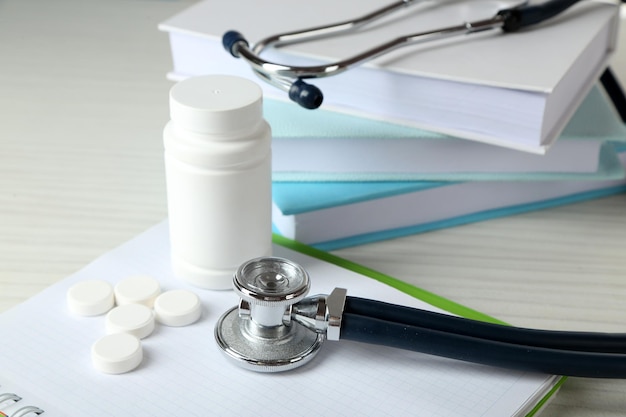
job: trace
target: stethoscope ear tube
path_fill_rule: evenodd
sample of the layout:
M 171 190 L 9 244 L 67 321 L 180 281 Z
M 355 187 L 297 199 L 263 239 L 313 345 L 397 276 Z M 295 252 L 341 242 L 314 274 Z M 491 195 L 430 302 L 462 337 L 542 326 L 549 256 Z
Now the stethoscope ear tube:
M 511 344 L 488 340 L 386 321 L 348 313 L 344 315 L 341 335 L 341 339 L 392 347 L 491 366 L 550 374 L 596 378 L 626 378 L 626 355 L 622 354 L 572 351 Z
M 360 309 L 372 301 L 347 297 L 346 308 L 342 319 L 340 339 L 392 347 L 481 364 L 519 370 L 569 376 L 599 378 L 626 378 L 626 353 L 624 348 L 626 336 L 612 334 L 555 332 L 517 328 L 446 316 L 405 307 L 391 305 L 374 301 L 373 304 L 382 304 L 387 312 L 382 318 L 373 316 L 378 312 L 369 310 L 365 315 Z M 397 306 L 403 314 L 412 312 L 413 318 L 398 316 L 392 312 Z M 546 338 L 526 339 L 528 335 L 542 335 Z M 420 318 L 426 317 L 426 321 L 419 325 Z M 392 315 L 398 320 L 390 320 Z M 583 344 L 576 346 L 577 341 Z
M 500 29 L 505 32 L 512 32 L 522 28 L 540 23 L 561 13 L 581 0 L 548 0 L 539 4 L 530 4 L 526 1 L 521 5 L 496 11 L 492 17 L 471 22 L 463 22 L 455 26 L 409 34 L 395 38 L 374 46 L 353 56 L 324 65 L 306 66 L 295 66 L 267 61 L 260 55 L 264 49 L 274 46 L 304 42 L 355 31 L 391 13 L 422 2 L 416 0 L 399 0 L 359 18 L 302 30 L 273 35 L 259 41 L 252 47 L 242 34 L 236 31 L 228 31 L 223 35 L 222 42 L 226 51 L 236 58 L 242 58 L 251 65 L 255 74 L 265 81 L 289 93 L 290 99 L 307 109 L 315 109 L 321 105 L 323 98 L 322 92 L 316 87 L 303 81 L 303 79 L 326 77 L 339 74 L 353 67 L 402 47 L 449 37 L 455 35 L 465 35 L 493 29 Z
M 502 28 L 504 32 L 512 32 L 527 26 L 535 25 L 556 16 L 581 0 L 552 0 L 537 4 L 525 5 L 509 9 L 500 10 L 497 15 L 504 17 L 504 24 Z
M 440 331 L 507 343 L 561 350 L 626 354 L 626 334 L 620 333 L 582 332 L 545 330 L 524 328 L 485 322 L 429 311 L 367 299 L 350 296 L 346 298 L 344 313 L 359 315 L 407 325 L 427 328 Z

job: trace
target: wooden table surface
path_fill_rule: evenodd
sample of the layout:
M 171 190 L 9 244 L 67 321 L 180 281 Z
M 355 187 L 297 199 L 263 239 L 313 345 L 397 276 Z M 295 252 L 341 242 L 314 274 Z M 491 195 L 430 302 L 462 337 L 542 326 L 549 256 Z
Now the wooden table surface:
M 194 2 L 146 0 L 5 0 L 0 3 L 0 309 L 5 310 L 72 273 L 167 216 L 162 153 L 162 128 L 169 118 L 167 96 L 171 83 L 164 78 L 171 65 L 167 35 L 156 30 L 158 23 Z M 341 255 L 519 326 L 559 329 L 622 331 L 626 328 L 626 194 L 336 251 Z M 626 381 L 569 379 L 542 416 L 626 416 Z M 618 76 L 626 75 L 626 53 L 618 52 L 612 65 Z

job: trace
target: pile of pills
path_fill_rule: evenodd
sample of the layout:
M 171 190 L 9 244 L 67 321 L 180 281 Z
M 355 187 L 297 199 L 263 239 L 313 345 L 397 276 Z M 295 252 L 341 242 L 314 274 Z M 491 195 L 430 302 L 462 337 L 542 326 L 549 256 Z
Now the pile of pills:
M 92 345 L 91 354 L 93 366 L 103 373 L 116 374 L 128 372 L 138 367 L 143 358 L 142 339 L 150 335 L 155 328 L 155 323 L 177 327 L 192 324 L 200 318 L 202 310 L 201 302 L 196 294 L 190 291 L 181 289 L 162 292 L 158 281 L 151 277 L 142 275 L 125 278 L 114 286 L 105 280 L 85 280 L 74 285 L 67 291 L 67 306 L 72 313 L 83 316 L 93 316 L 106 314 L 106 335 Z

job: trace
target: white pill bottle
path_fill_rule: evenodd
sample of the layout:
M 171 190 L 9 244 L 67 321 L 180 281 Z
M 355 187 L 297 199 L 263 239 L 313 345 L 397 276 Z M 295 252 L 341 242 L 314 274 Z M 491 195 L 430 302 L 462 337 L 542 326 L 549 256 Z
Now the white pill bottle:
M 209 75 L 189 78 L 174 85 L 170 91 L 170 121 L 164 129 L 165 164 L 172 266 L 174 273 L 179 279 L 205 289 L 231 289 L 234 273 L 239 265 L 252 258 L 271 255 L 271 130 L 262 113 L 262 90 L 254 82 L 238 77 L 222 75 Z

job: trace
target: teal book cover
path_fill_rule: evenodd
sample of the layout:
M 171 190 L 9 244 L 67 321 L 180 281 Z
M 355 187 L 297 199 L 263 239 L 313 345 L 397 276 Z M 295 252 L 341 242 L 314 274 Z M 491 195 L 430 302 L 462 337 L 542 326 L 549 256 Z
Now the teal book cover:
M 626 191 L 626 179 L 599 178 L 595 180 L 541 181 L 480 181 L 458 182 L 390 182 L 328 183 L 273 183 L 273 218 L 274 230 L 280 234 L 326 250 L 330 250 L 419 233 L 541 209 L 597 198 Z M 609 144 L 626 165 L 626 143 Z

